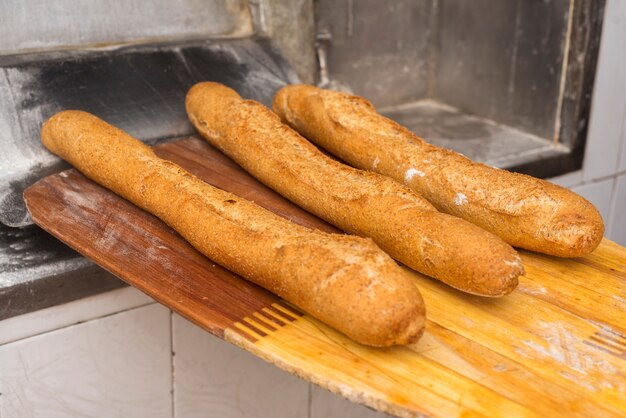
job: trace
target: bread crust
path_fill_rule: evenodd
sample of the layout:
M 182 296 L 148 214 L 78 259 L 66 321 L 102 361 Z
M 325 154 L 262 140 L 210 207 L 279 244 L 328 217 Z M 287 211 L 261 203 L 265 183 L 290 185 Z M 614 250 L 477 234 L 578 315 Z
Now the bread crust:
M 344 230 L 358 235 L 371 237 L 384 250 L 396 259 L 416 270 L 438 279 L 460 290 L 484 296 L 501 296 L 509 293 L 518 285 L 518 276 L 524 272 L 519 255 L 504 241 L 464 220 L 438 212 L 432 205 L 406 187 L 384 176 L 355 169 L 329 158 L 289 127 L 281 123 L 275 114 L 259 103 L 241 98 L 234 90 L 217 83 L 206 82 L 195 85 L 188 93 L 186 103 L 188 115 L 203 137 L 233 159 L 259 180 L 300 206 Z
M 561 257 L 578 257 L 590 253 L 600 244 L 604 231 L 604 226 L 600 215 L 594 206 L 582 197 L 564 188 L 543 180 L 477 163 L 455 152 L 431 145 L 397 123 L 377 113 L 373 105 L 363 98 L 304 85 L 292 85 L 281 89 L 274 98 L 273 108 L 283 121 L 312 141 L 356 167 L 381 173 L 407 185 L 413 190 L 426 198 L 439 210 L 467 220 L 497 235 L 514 246 Z
M 55 115 L 44 124 L 41 135 L 44 145 L 51 151 L 69 162 L 91 179 L 158 217 L 177 231 L 197 249 L 215 262 L 271 291 L 361 343 L 377 346 L 413 343 L 422 335 L 425 319 L 425 311 L 422 298 L 413 280 L 371 240 L 358 237 L 326 233 L 297 225 L 253 203 L 207 184 L 175 164 L 157 157 L 150 148 L 122 131 L 87 113 L 78 111 L 64 111 Z

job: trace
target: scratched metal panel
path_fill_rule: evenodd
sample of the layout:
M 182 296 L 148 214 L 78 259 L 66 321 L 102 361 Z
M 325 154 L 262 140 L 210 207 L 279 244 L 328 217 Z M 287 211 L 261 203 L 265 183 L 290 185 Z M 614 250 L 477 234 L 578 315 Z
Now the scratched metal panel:
M 128 48 L 104 52 L 48 54 L 44 56 L 16 57 L 16 61 L 0 68 L 0 201 L 0 222 L 14 227 L 30 224 L 21 195 L 24 189 L 45 175 L 57 171 L 65 165 L 42 147 L 39 137 L 40 127 L 44 120 L 59 110 L 68 109 L 80 109 L 91 112 L 148 143 L 194 132 L 185 114 L 184 99 L 187 90 L 197 81 L 210 80 L 220 82 L 232 87 L 246 97 L 270 104 L 275 92 L 287 83 L 299 82 L 297 77 L 267 39 L 250 39 L 211 41 L 175 46 Z
M 317 69 L 317 59 L 315 53 L 315 23 L 313 9 L 313 0 L 262 0 L 258 3 L 263 6 L 264 17 L 255 19 L 261 27 L 264 23 L 265 27 L 257 28 L 255 33 L 269 37 L 294 69 L 303 83 L 315 84 Z
M 180 38 L 204 38 L 220 36 L 242 36 L 252 34 L 252 23 L 247 0 L 152 0 L 148 1 L 136 0 L 115 0 L 111 1 L 93 0 L 56 0 L 52 1 L 32 0 L 3 0 L 0 9 L 0 54 L 16 53 L 26 50 L 55 48 L 106 43 L 111 44 L 131 42 L 145 42 L 157 40 Z
M 553 138 L 558 105 L 570 0 L 529 1 L 525 0 L 506 1 L 496 0 L 440 0 L 439 34 L 434 95 L 437 99 L 473 114 L 483 116 L 545 138 Z
M 365 96 L 376 105 L 384 107 L 417 100 L 423 98 L 428 92 L 429 61 L 430 21 L 433 16 L 431 0 L 319 0 L 315 3 L 318 34 L 326 29 L 332 37 L 328 53 L 329 76 L 333 80 L 350 87 L 355 93 Z
M 123 282 L 74 251 L 35 225 L 21 228 L 13 228 L 0 224 L 0 321 L 7 318 L 110 290 L 124 285 Z
M 506 125 L 498 124 L 489 119 L 481 118 L 431 100 L 422 100 L 409 105 L 386 109 L 383 114 L 405 126 L 419 136 L 427 139 L 429 143 L 445 148 L 452 149 L 463 154 L 473 160 L 485 163 L 496 167 L 514 170 L 521 165 L 549 155 L 554 156 L 562 155 L 566 152 L 563 147 L 555 147 L 552 142 Z
M 327 30 L 331 36 L 328 54 L 328 66 L 330 78 L 369 98 L 379 107 L 391 107 L 426 98 L 433 99 L 475 115 L 488 118 L 550 140 L 554 137 L 555 120 L 557 116 L 570 0 L 404 0 L 400 1 L 386 0 L 318 0 L 316 11 L 319 32 Z

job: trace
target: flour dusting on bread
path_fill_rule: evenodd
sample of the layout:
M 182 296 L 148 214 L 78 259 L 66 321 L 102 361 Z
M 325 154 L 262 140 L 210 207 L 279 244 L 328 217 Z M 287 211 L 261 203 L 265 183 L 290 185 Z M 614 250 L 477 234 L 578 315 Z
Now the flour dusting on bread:
M 405 184 L 409 183 L 416 175 L 420 177 L 424 177 L 425 175 L 426 174 L 422 171 L 414 168 L 409 168 L 405 173 L 404 180 Z
M 463 193 L 457 193 L 454 200 L 455 205 L 459 206 L 463 205 L 468 202 L 467 196 Z

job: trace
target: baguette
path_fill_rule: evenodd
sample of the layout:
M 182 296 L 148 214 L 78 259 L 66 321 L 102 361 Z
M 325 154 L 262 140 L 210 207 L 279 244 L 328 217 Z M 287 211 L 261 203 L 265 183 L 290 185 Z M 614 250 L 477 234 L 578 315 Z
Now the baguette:
M 510 246 L 497 237 L 461 219 L 438 212 L 432 205 L 406 187 L 384 176 L 355 169 L 340 163 L 326 156 L 297 133 L 282 123 L 276 115 L 259 103 L 243 99 L 233 90 L 220 84 L 207 82 L 195 85 L 188 93 L 186 103 L 189 118 L 203 136 L 212 144 L 224 152 L 259 180 L 307 210 L 348 232 L 373 238 L 378 245 L 396 259 L 416 270 L 438 279 L 460 290 L 484 296 L 500 296 L 510 293 L 518 283 L 518 276 L 524 272 L 519 256 Z
M 242 198 L 208 185 L 173 163 L 158 158 L 148 146 L 92 115 L 78 111 L 64 111 L 50 118 L 42 127 L 42 141 L 48 149 L 69 162 L 91 179 L 158 217 L 178 232 L 203 254 L 224 267 L 269 290 L 359 342 L 375 346 L 414 343 L 422 334 L 425 321 L 423 300 L 414 282 L 407 273 L 369 239 L 321 232 L 297 225 Z
M 284 121 L 311 141 L 356 167 L 381 173 L 409 186 L 413 190 L 427 199 L 439 210 L 467 220 L 499 236 L 513 246 L 562 257 L 578 257 L 592 252 L 601 241 L 604 230 L 602 219 L 595 207 L 582 197 L 564 188 L 530 176 L 510 172 L 474 162 L 458 153 L 431 145 L 393 121 L 378 114 L 372 104 L 363 98 L 304 85 L 294 85 L 282 88 L 274 98 L 273 109 Z

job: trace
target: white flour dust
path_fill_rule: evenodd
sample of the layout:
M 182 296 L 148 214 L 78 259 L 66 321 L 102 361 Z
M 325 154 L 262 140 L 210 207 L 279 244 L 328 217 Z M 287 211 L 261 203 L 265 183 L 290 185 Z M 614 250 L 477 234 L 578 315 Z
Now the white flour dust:
M 549 358 L 568 369 L 559 371 L 560 375 L 589 389 L 595 391 L 608 389 L 613 390 L 626 391 L 626 382 L 621 381 L 616 367 L 605 359 L 595 354 L 593 350 L 584 344 L 583 340 L 567 330 L 562 322 L 546 322 L 540 321 L 539 325 L 543 333 L 548 335 L 543 342 L 528 340 L 522 341 L 526 348 L 516 348 L 518 353 L 529 358 Z M 597 379 L 585 379 L 585 376 L 593 376 Z
M 423 177 L 426 175 L 423 171 L 418 170 L 414 168 L 409 168 L 405 173 L 404 179 L 405 183 L 408 183 L 412 178 L 416 176 Z
M 466 195 L 462 193 L 457 193 L 454 200 L 455 205 L 460 206 L 466 203 L 467 203 L 468 200 Z

